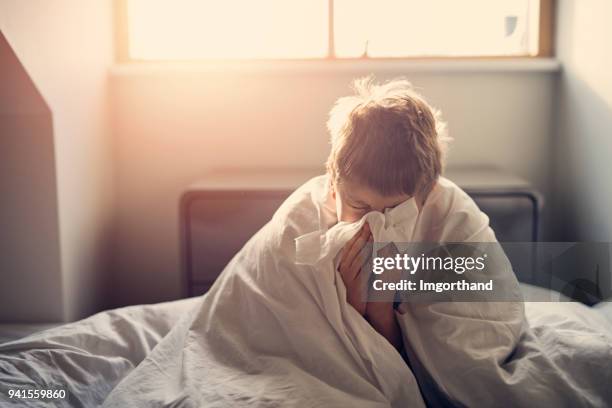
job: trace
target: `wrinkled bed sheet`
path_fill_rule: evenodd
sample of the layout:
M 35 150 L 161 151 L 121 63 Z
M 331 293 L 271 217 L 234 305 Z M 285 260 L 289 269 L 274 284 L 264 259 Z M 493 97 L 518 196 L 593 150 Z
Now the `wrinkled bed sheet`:
M 397 351 L 346 303 L 345 288 L 333 265 L 336 254 L 363 223 L 323 225 L 320 204 L 326 183 L 321 177 L 306 184 L 287 200 L 269 223 L 252 238 L 226 268 L 199 307 L 172 329 L 151 354 L 112 391 L 103 406 L 110 407 L 182 406 L 247 406 L 346 407 L 450 405 L 468 406 L 607 406 L 612 400 L 612 334 L 604 318 L 572 303 L 559 309 L 553 304 L 531 304 L 527 314 L 522 302 L 408 304 L 398 315 L 410 369 Z M 415 212 L 415 203 L 408 201 L 389 211 L 365 215 L 376 241 L 421 241 L 419 221 L 427 218 L 427 211 Z M 448 213 L 458 215 L 437 227 L 438 231 L 461 231 L 473 242 L 487 242 L 494 237 L 485 215 L 478 212 L 469 198 L 446 181 L 441 187 L 453 193 L 447 199 L 434 200 L 435 205 L 459 206 Z M 516 295 L 521 295 L 513 274 L 494 278 L 514 280 Z M 451 235 L 440 235 L 440 241 L 452 242 Z M 437 229 L 423 228 L 424 233 Z
M 46 330 L 15 341 L 0 344 L 0 407 L 12 403 L 22 406 L 44 406 L 40 400 L 8 400 L 8 389 L 66 389 L 67 399 L 55 401 L 55 405 L 70 407 L 90 407 L 100 405 L 112 389 L 149 354 L 177 321 L 200 303 L 201 297 L 150 305 L 133 306 L 102 312 L 83 320 Z
M 63 388 L 68 391 L 69 399 L 56 402 L 57 406 L 87 407 L 100 405 L 117 383 L 137 366 L 168 332 L 172 326 L 190 311 L 199 306 L 200 297 L 154 305 L 134 306 L 100 313 L 87 319 L 43 332 L 5 345 L 0 345 L 0 406 L 10 406 L 6 391 L 9 388 Z M 526 316 L 536 336 L 524 341 L 522 347 L 536 349 L 543 348 L 545 354 L 552 354 L 555 360 L 568 360 L 571 365 L 575 353 L 590 354 L 589 343 L 603 335 L 612 335 L 612 302 L 603 302 L 591 308 L 578 303 L 556 302 L 526 302 L 525 307 Z M 38 401 L 19 401 L 18 406 L 42 406 Z M 545 289 L 522 285 L 523 292 L 527 294 Z M 564 339 L 569 345 L 559 348 L 556 344 Z M 593 364 L 610 364 L 610 360 L 598 363 L 593 355 Z M 543 293 L 539 293 L 536 298 L 541 299 Z
M 95 406 L 103 402 L 105 407 L 290 406 L 422 406 L 429 404 L 467 406 L 609 406 L 612 399 L 612 327 L 604 314 L 606 307 L 591 308 L 575 303 L 516 303 L 478 307 L 469 304 L 457 305 L 442 303 L 431 306 L 407 305 L 396 315 L 401 325 L 410 368 L 399 353 L 345 301 L 345 289 L 332 264 L 335 254 L 360 225 L 346 223 L 319 234 L 320 209 L 308 203 L 317 201 L 315 193 L 323 187 L 322 180 L 316 180 L 297 191 L 276 213 L 273 220 L 254 236 L 228 265 L 206 296 L 174 303 L 119 309 L 0 346 L 0 406 L 8 388 L 67 388 L 69 397 L 64 406 Z M 384 238 L 385 226 L 394 219 L 378 214 L 368 218 L 376 239 Z M 477 230 L 489 235 L 489 227 L 476 225 Z
M 317 195 L 325 181 L 318 179 L 295 192 L 278 210 L 271 221 L 252 237 L 227 266 L 205 297 L 199 309 L 181 321 L 143 362 L 114 389 L 105 402 L 104 407 L 145 407 L 153 405 L 191 407 L 261 406 L 266 407 L 354 407 L 425 406 L 416 379 L 398 351 L 372 328 L 346 300 L 345 288 L 338 279 L 332 262 L 340 243 L 353 236 L 358 225 L 350 224 L 342 225 L 326 236 L 315 236 L 321 229 Z M 323 254 L 323 263 L 318 265 L 299 262 L 315 252 L 317 256 Z M 296 245 L 297 238 L 307 235 L 305 239 Z

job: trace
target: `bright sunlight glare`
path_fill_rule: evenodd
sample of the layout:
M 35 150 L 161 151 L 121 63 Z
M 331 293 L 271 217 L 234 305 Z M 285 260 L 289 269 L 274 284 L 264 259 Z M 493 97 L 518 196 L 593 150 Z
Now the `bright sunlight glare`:
M 335 0 L 335 34 L 336 56 L 341 57 L 358 57 L 366 54 L 371 57 L 436 56 L 480 56 L 503 55 L 525 55 L 530 53 L 530 15 L 535 7 L 529 7 L 531 2 L 526 0 Z
M 320 58 L 327 56 L 328 36 L 328 0 L 139 0 L 128 0 L 129 55 L 133 59 L 155 60 L 256 58 Z
M 328 0 L 126 0 L 127 4 L 130 59 L 136 60 L 258 59 L 323 58 L 329 55 Z M 539 7 L 538 0 L 334 0 L 334 32 L 335 56 L 341 58 L 374 57 L 465 56 L 510 56 L 533 55 L 537 52 Z

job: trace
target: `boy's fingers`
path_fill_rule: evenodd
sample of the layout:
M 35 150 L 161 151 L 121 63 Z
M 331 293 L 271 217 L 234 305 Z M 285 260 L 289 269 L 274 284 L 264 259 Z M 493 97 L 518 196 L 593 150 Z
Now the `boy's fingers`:
M 359 235 L 357 239 L 347 253 L 346 258 L 347 260 L 351 260 L 355 258 L 363 248 L 368 242 L 370 233 L 366 230 L 363 230 Z
M 349 239 L 341 249 L 339 255 L 341 259 L 341 260 L 345 258 L 346 255 L 350 249 L 352 245 L 357 238 L 360 232 L 359 230 L 354 236 Z
M 368 260 L 371 256 L 371 246 L 367 244 L 369 244 L 368 238 L 366 238 L 362 241 L 358 240 L 352 249 L 354 249 L 361 245 L 361 247 L 358 252 L 353 255 L 351 253 L 346 260 L 347 264 L 346 265 L 348 270 L 347 274 L 347 278 L 351 280 L 357 279 L 358 276 L 363 266 Z M 360 243 L 363 242 L 363 245 Z
M 369 246 L 365 246 L 362 251 L 354 257 L 351 264 L 349 268 L 354 280 L 358 277 L 362 270 L 363 266 L 367 264 L 371 258 L 372 254 L 371 250 L 370 250 Z
M 350 260 L 352 268 L 354 264 L 359 268 L 371 257 L 372 253 L 372 247 L 371 243 L 373 238 L 372 238 L 371 234 L 368 234 L 364 237 L 360 238 L 354 245 L 351 250 L 352 254 L 354 250 L 354 255 Z
M 380 256 L 385 257 L 391 257 L 395 256 L 398 252 L 398 251 L 394 244 L 392 243 L 388 243 L 388 244 L 378 251 Z
M 364 229 L 367 224 L 366 222 L 354 235 L 343 247 L 340 252 L 340 259 L 341 259 L 340 263 L 341 263 L 348 260 L 349 265 L 351 260 L 351 259 L 347 257 L 348 254 L 351 249 L 357 240 L 361 235 L 364 231 Z

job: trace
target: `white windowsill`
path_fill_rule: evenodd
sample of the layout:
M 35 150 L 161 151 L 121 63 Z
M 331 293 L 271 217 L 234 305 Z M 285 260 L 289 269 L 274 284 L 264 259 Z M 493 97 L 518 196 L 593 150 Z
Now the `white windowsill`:
M 136 75 L 162 75 L 170 72 L 179 73 L 218 72 L 271 72 L 337 73 L 361 71 L 374 72 L 378 73 L 387 71 L 391 72 L 454 73 L 497 73 L 520 72 L 533 72 L 554 73 L 560 71 L 562 65 L 556 58 L 499 58 L 497 59 L 457 59 L 389 60 L 283 60 L 213 61 L 181 62 L 140 62 L 116 64 L 110 68 L 111 75 L 125 76 Z

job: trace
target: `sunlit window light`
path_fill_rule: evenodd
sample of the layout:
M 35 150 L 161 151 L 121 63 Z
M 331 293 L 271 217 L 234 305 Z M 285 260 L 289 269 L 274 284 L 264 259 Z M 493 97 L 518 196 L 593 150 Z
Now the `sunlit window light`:
M 333 14 L 329 13 L 329 0 L 126 0 L 127 4 L 128 44 L 129 57 L 133 60 L 266 59 L 303 59 L 332 57 L 343 58 L 506 56 L 528 56 L 538 54 L 539 0 L 333 0 Z M 328 32 L 331 25 L 334 33 Z
M 132 59 L 157 60 L 256 58 L 320 58 L 327 56 L 328 42 L 328 0 L 174 0 L 128 0 L 129 55 Z
M 365 55 L 372 57 L 437 56 L 482 56 L 505 55 L 530 55 L 532 42 L 537 40 L 537 32 L 533 33 L 528 19 L 536 17 L 529 14 L 534 12 L 533 2 L 527 0 L 335 0 L 335 49 L 337 57 L 357 57 Z

